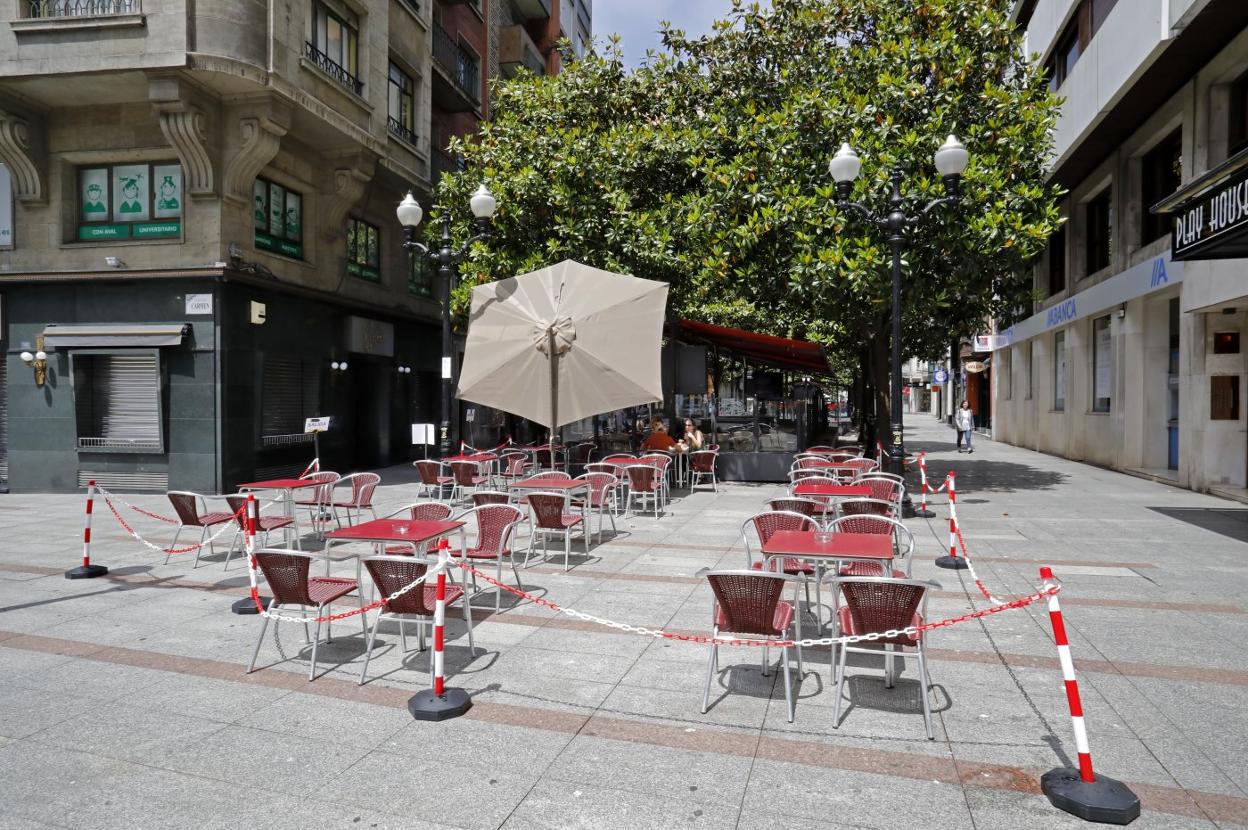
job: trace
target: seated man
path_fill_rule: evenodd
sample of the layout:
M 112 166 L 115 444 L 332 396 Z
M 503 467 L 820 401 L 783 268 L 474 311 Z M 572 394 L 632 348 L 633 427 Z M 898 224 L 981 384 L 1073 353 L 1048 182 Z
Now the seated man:
M 641 449 L 645 451 L 656 450 L 671 451 L 677 447 L 677 442 L 668 435 L 662 419 L 655 418 L 651 423 L 652 431 L 642 444 Z

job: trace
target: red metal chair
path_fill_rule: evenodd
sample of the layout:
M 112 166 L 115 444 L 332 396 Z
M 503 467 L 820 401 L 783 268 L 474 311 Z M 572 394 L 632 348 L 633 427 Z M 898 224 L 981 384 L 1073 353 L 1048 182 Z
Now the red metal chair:
M 781 599 L 785 586 L 792 581 L 796 595 L 796 577 L 770 572 L 724 570 L 707 572 L 706 576 L 715 595 L 712 636 L 716 638 L 725 633 L 735 639 L 755 639 L 767 641 L 801 640 L 800 615 L 795 613 L 795 604 Z M 790 676 L 789 649 L 781 646 L 788 722 L 794 721 L 793 687 Z M 711 684 L 718 669 L 718 646 L 712 643 L 701 711 L 707 713 Z M 763 646 L 762 674 L 768 676 L 768 646 Z M 799 684 L 803 673 L 801 646 L 797 645 Z
M 450 466 L 454 484 L 449 501 L 454 502 L 459 498 L 463 498 L 467 489 L 476 490 L 490 482 L 489 476 L 481 474 L 480 466 L 477 462 L 469 461 L 451 461 Z
M 454 511 L 449 504 L 434 502 L 419 502 L 408 505 L 384 517 L 393 518 L 406 512 L 413 521 L 440 521 L 450 519 Z M 385 553 L 391 555 L 411 555 L 423 553 L 425 544 L 406 543 L 408 544 L 389 545 L 384 548 Z
M 331 506 L 336 524 L 341 528 L 342 524 L 337 511 L 343 509 L 349 526 L 352 522 L 352 511 L 355 511 L 355 522 L 362 521 L 363 511 L 367 510 L 376 520 L 376 512 L 372 505 L 372 498 L 381 478 L 377 473 L 364 472 L 348 475 L 341 478 L 334 485 L 335 490 L 349 484 L 351 491 L 350 497 L 346 499 L 337 499 L 331 502 Z
M 852 480 L 865 473 L 878 469 L 878 462 L 873 459 L 862 457 L 853 457 L 842 462 L 845 472 L 841 473 Z
M 358 583 L 353 579 L 309 576 L 311 558 L 308 554 L 271 549 L 255 551 L 256 561 L 274 598 L 268 609 L 284 616 L 295 614 L 297 609 L 305 624 L 329 615 L 331 606 L 334 601 L 353 592 L 358 592 Z M 310 681 L 315 679 L 317 656 L 321 624 L 318 620 L 315 625 L 309 674 Z M 269 617 L 264 616 L 262 627 L 247 672 L 252 672 L 269 623 Z M 327 643 L 332 637 L 331 624 L 326 623 Z M 367 635 L 365 614 L 360 614 L 362 628 Z
M 322 524 L 332 518 L 331 508 L 334 485 L 339 481 L 340 477 L 338 473 L 330 471 L 318 471 L 302 476 L 303 480 L 316 481 L 319 485 L 310 490 L 310 497 L 300 498 L 295 501 L 296 507 L 308 507 L 310 524 L 318 538 L 322 536 Z M 298 492 L 308 493 L 307 489 Z
M 908 527 L 898 520 L 890 517 L 863 513 L 842 516 L 829 523 L 826 529 L 830 532 L 873 534 L 886 534 L 892 537 L 895 554 L 891 576 L 895 578 L 910 578 L 912 556 L 915 545 L 913 534 Z M 843 576 L 885 576 L 883 565 L 876 562 L 856 561 L 840 567 L 839 573 Z M 899 563 L 903 565 L 904 570 L 897 567 Z
M 527 494 L 527 504 L 531 510 L 532 532 L 531 540 L 541 533 L 544 559 L 548 554 L 548 536 L 552 533 L 561 533 L 564 538 L 565 558 L 565 573 L 569 568 L 572 529 L 583 525 L 583 516 L 569 512 L 569 498 L 566 493 L 552 492 L 534 492 Z M 587 528 L 582 527 L 582 535 L 585 547 L 586 556 L 588 556 L 589 535 Z
M 443 489 L 448 486 L 453 486 L 455 482 L 452 476 L 445 474 L 444 466 L 440 461 L 426 459 L 413 462 L 420 479 L 420 486 L 417 492 L 417 497 L 427 495 L 440 500 L 443 496 Z
M 697 486 L 699 479 L 709 478 L 713 487 L 713 492 L 717 492 L 717 478 L 716 467 L 718 452 L 710 450 L 699 450 L 690 454 L 689 461 L 691 478 L 690 483 L 690 490 Z
M 496 562 L 496 580 L 502 581 L 502 564 L 505 556 L 509 561 L 519 590 L 523 588 L 515 563 L 510 542 L 516 527 L 525 521 L 526 517 L 523 511 L 513 505 L 502 503 L 480 505 L 466 512 L 461 518 L 476 517 L 477 535 L 472 546 L 461 552 L 455 554 L 474 561 L 486 560 Z M 500 612 L 503 589 L 496 587 L 495 613 Z M 476 590 L 476 578 L 474 573 L 472 580 L 475 594 Z
M 508 493 L 499 491 L 477 490 L 470 496 L 474 507 L 479 507 L 492 504 L 510 504 L 510 497 Z
M 574 480 L 587 482 L 587 498 L 589 508 L 598 514 L 598 539 L 600 544 L 603 530 L 604 517 L 609 517 L 615 534 L 616 528 L 614 520 L 614 504 L 619 480 L 614 474 L 606 472 L 589 472 Z M 579 506 L 580 502 L 574 501 L 573 506 Z
M 822 516 L 825 507 L 823 503 L 808 498 L 798 497 L 784 497 L 770 500 L 768 504 L 770 511 L 792 512 L 807 516 L 817 520 Z
M 844 599 L 836 615 L 838 635 L 856 636 L 921 626 L 927 617 L 926 607 L 929 590 L 939 590 L 940 586 L 934 582 L 910 579 L 891 579 L 879 577 L 838 577 L 829 581 Z M 833 727 L 839 728 L 841 721 L 840 714 L 847 656 L 851 652 L 858 654 L 882 654 L 876 649 L 865 646 L 882 643 L 885 663 L 885 687 L 894 687 L 895 657 L 918 659 L 923 716 L 928 740 L 934 740 L 929 701 L 931 683 L 927 668 L 923 632 L 852 644 L 841 644 L 839 661 L 835 661 L 835 645 L 833 656 L 836 667 L 835 676 L 836 684 Z
M 212 541 L 208 540 L 210 529 L 216 526 L 230 521 L 233 517 L 229 511 L 208 511 L 205 497 L 189 491 L 169 491 L 167 496 L 179 520 L 179 524 L 169 548 L 175 548 L 181 532 L 188 527 L 201 528 L 201 536 L 192 568 L 197 567 L 202 548 L 206 540 L 212 554 L 216 554 Z M 172 554 L 167 553 L 164 565 L 168 563 Z
M 804 451 L 807 453 L 818 453 L 822 454 L 829 453 L 836 451 L 836 448 L 828 445 L 814 445 L 809 447 Z
M 293 533 L 294 519 L 286 516 L 260 516 L 257 520 L 256 531 L 260 547 L 267 547 L 269 533 L 274 530 L 283 530 L 284 541 L 292 541 L 294 547 L 298 550 L 300 542 L 297 533 Z M 247 494 L 237 494 L 224 497 L 238 526 L 228 549 L 223 569 L 227 569 L 235 547 L 246 534 L 246 514 Z
M 559 470 L 563 469 L 566 456 L 563 447 L 558 447 L 544 446 L 536 450 L 535 455 L 536 464 L 539 468 L 543 468 L 551 470 Z
M 896 502 L 880 499 L 863 497 L 857 498 L 842 499 L 835 504 L 835 509 L 838 516 L 867 515 L 898 518 L 899 506 Z
M 742 524 L 741 535 L 749 569 L 762 570 L 766 562 L 766 557 L 761 550 L 775 533 L 782 530 L 790 530 L 802 532 L 814 532 L 819 530 L 821 526 L 817 520 L 799 512 L 773 511 L 760 512 L 749 518 Z M 781 564 L 780 571 L 801 580 L 805 591 L 806 603 L 809 609 L 810 601 L 808 577 L 816 574 L 817 568 L 810 563 L 794 557 L 786 557 Z M 752 558 L 748 531 L 752 527 L 758 539 L 760 556 L 757 561 Z M 820 585 L 816 580 L 816 597 L 818 602 Z
M 672 468 L 674 458 L 672 454 L 659 451 L 654 451 L 641 456 L 640 460 L 654 466 L 659 472 L 659 481 L 662 486 L 662 493 L 665 504 L 670 502 L 670 489 L 669 472 Z
M 635 464 L 624 468 L 628 481 L 628 495 L 625 510 L 631 509 L 636 516 L 635 500 L 640 500 L 644 506 L 645 500 L 649 499 L 653 503 L 655 519 L 659 517 L 663 499 L 664 486 L 660 469 L 650 464 Z
M 501 454 L 499 463 L 500 467 L 499 477 L 504 483 L 518 481 L 526 477 L 530 466 L 528 455 L 522 452 L 514 451 L 509 451 Z
M 436 603 L 436 586 L 431 579 L 424 583 L 391 600 L 386 600 L 367 633 L 367 646 L 359 684 L 364 684 L 375 641 L 377 630 L 383 620 L 396 620 L 399 624 L 401 651 L 406 654 L 405 622 L 416 622 L 418 626 L 418 649 L 424 651 L 424 628 L 433 626 Z M 381 597 L 389 597 L 424 576 L 435 561 L 411 557 L 373 556 L 362 560 Z M 444 600 L 447 605 L 462 598 L 461 608 L 467 629 L 471 656 L 475 656 L 471 610 L 463 586 L 447 583 L 445 590 Z M 432 686 L 435 669 L 434 659 L 431 652 L 429 667 Z

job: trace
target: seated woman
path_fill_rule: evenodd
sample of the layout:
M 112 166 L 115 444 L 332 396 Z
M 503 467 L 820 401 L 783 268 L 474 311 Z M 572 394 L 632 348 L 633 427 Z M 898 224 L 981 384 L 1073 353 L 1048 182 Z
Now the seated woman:
M 652 432 L 640 446 L 643 451 L 657 450 L 666 451 L 671 451 L 677 447 L 677 442 L 668 435 L 664 424 L 661 419 L 656 418 L 651 422 Z
M 690 451 L 696 451 L 704 449 L 706 442 L 704 433 L 699 429 L 696 422 L 691 419 L 685 419 L 683 441 Z

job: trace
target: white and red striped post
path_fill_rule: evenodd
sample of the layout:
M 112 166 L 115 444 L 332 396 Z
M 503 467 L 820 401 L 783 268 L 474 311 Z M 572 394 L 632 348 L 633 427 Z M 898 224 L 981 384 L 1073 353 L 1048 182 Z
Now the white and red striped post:
M 253 493 L 249 493 L 245 507 L 243 526 L 243 534 L 244 550 L 248 567 L 254 571 L 256 567 L 254 554 L 256 547 L 255 541 L 258 524 L 259 506 Z M 270 605 L 271 598 L 260 596 L 257 589 L 252 588 L 249 596 L 238 600 L 233 603 L 231 609 L 234 614 L 257 614 Z
M 438 570 L 435 594 L 433 649 L 431 659 L 433 670 L 433 689 L 415 694 L 408 702 L 409 711 L 415 719 L 439 721 L 459 716 L 468 711 L 472 704 L 471 699 L 463 689 L 446 688 L 444 674 L 444 632 L 446 597 L 447 569 L 451 564 L 449 539 L 441 538 L 438 544 Z
M 920 452 L 917 457 L 920 474 L 921 503 L 919 508 L 914 514 L 916 518 L 934 518 L 936 514 L 927 507 L 927 495 L 929 488 L 928 480 L 926 475 L 925 452 Z
M 1098 778 L 1094 772 L 1077 680 L 1057 593 L 1049 593 L 1048 609 L 1059 657 L 1067 699 L 1071 714 L 1079 769 L 1060 767 L 1045 773 L 1041 780 L 1042 790 L 1055 806 L 1089 821 L 1126 824 L 1138 817 L 1140 810 L 1139 798 L 1124 784 L 1104 776 Z M 1055 578 L 1050 567 L 1041 567 L 1040 577 L 1049 586 Z
M 949 544 L 950 550 L 948 555 L 937 558 L 935 564 L 939 567 L 950 569 L 965 569 L 969 566 L 965 558 L 958 556 L 958 524 L 956 514 L 956 496 L 955 473 L 950 471 L 947 478 L 950 516 L 949 520 L 950 540 Z
M 299 478 L 302 479 L 310 474 L 319 472 L 320 469 L 319 464 L 319 456 L 314 458 L 300 475 Z
M 67 579 L 75 579 L 94 578 L 108 574 L 108 568 L 100 565 L 92 565 L 90 561 L 91 531 L 91 525 L 96 484 L 94 480 L 89 480 L 88 484 L 83 537 L 83 561 L 81 566 L 71 569 L 64 574 Z

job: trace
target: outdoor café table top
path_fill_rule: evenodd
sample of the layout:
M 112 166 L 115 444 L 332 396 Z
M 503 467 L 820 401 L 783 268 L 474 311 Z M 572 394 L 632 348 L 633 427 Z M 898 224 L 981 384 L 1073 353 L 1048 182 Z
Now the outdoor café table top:
M 836 468 L 855 469 L 860 465 L 844 462 L 846 461 L 837 461 L 826 458 L 809 458 L 802 461 L 809 468 Z
M 793 491 L 794 495 L 801 496 L 811 495 L 822 496 L 852 498 L 864 498 L 871 497 L 872 492 L 870 487 L 865 485 L 832 485 L 820 482 L 805 483 L 799 481 Z
M 356 526 L 334 530 L 326 534 L 326 540 L 345 541 L 394 542 L 405 542 L 420 543 L 436 538 L 464 526 L 465 522 L 448 520 L 378 519 L 362 523 Z
M 833 533 L 825 544 L 819 542 L 814 531 L 781 530 L 773 534 L 763 546 L 762 551 L 765 556 L 792 556 L 810 558 L 871 560 L 890 560 L 895 557 L 892 535 L 887 533 Z
M 239 490 L 290 490 L 323 485 L 324 483 L 309 479 L 288 478 L 259 481 L 241 484 L 237 485 Z
M 498 460 L 499 456 L 491 453 L 475 453 L 477 454 L 466 455 L 462 454 L 453 456 L 449 456 L 441 460 L 448 462 L 457 461 L 486 462 Z
M 650 465 L 652 462 L 639 458 L 621 458 L 615 460 L 596 462 L 594 463 L 604 463 L 620 467 L 644 465 Z
M 553 491 L 565 491 L 570 492 L 588 487 L 588 482 L 584 481 L 549 479 L 525 479 L 509 484 L 513 488 Z

